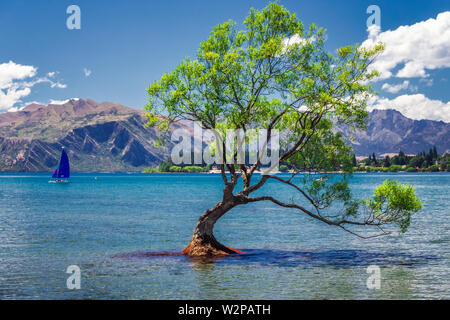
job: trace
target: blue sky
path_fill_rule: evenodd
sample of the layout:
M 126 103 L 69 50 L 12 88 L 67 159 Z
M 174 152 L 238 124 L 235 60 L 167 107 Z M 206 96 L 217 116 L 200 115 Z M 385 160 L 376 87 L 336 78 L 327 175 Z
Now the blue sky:
M 0 111 L 15 110 L 32 101 L 43 103 L 75 97 L 117 102 L 136 108 L 143 108 L 147 100 L 145 88 L 164 73 L 170 71 L 185 57 L 194 55 L 200 42 L 206 38 L 214 25 L 231 19 L 241 23 L 251 7 L 262 8 L 269 2 L 240 0 L 222 1 L 155 1 L 51 0 L 47 1 L 1 0 L 0 8 Z M 450 1 L 321 1 L 283 0 L 279 2 L 294 13 L 306 24 L 314 23 L 328 30 L 327 46 L 331 52 L 346 44 L 362 43 L 368 39 L 366 21 L 369 16 L 365 11 L 369 5 L 378 5 L 381 10 L 381 29 L 375 35 L 392 44 L 393 50 L 385 61 L 400 61 L 393 68 L 384 64 L 379 64 L 392 74 L 376 82 L 375 86 L 379 91 L 379 96 L 372 107 L 383 108 L 395 108 L 412 118 L 428 118 L 450 122 L 450 47 L 450 15 L 442 15 L 437 19 L 438 14 L 450 11 Z M 81 10 L 81 30 L 70 30 L 66 28 L 67 6 L 77 4 Z

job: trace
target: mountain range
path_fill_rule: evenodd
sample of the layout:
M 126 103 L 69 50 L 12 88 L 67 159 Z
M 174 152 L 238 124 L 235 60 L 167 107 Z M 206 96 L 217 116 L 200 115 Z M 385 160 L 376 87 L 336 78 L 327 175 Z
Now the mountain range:
M 423 151 L 428 152 L 431 147 L 436 146 L 439 154 L 450 152 L 450 124 L 442 121 L 424 120 L 414 120 L 403 116 L 400 112 L 391 109 L 385 110 L 380 110 L 376 109 L 371 112 L 366 131 L 351 132 L 347 127 L 343 126 L 338 127 L 338 129 L 348 135 L 352 135 L 355 139 L 351 142 L 356 156 L 367 156 L 374 153 L 378 156 L 390 153 L 397 153 L 401 150 L 407 154 L 416 154 Z
M 73 99 L 62 105 L 51 104 L 47 106 L 36 104 L 29 105 L 20 111 L 0 114 L 0 171 L 24 172 L 48 171 L 56 165 L 63 146 L 68 150 L 72 171 L 139 171 L 146 167 L 158 165 L 162 161 L 168 158 L 171 141 L 166 142 L 166 148 L 156 147 L 154 143 L 161 133 L 152 128 L 146 128 L 143 111 L 108 102 L 100 103 L 87 99 Z M 182 127 L 182 124 L 173 124 L 172 128 Z
M 20 111 L 0 114 L 0 171 L 23 172 L 51 171 L 59 159 L 61 148 L 65 147 L 68 152 L 73 171 L 140 171 L 144 168 L 157 165 L 168 158 L 173 143 L 168 138 L 163 148 L 155 146 L 155 142 L 162 133 L 155 129 L 146 127 L 143 111 L 108 102 L 99 103 L 89 99 L 72 99 L 63 104 L 51 104 L 47 106 L 39 104 L 30 104 Z M 341 126 L 337 130 L 354 136 L 353 145 L 356 155 L 365 156 L 374 152 L 378 155 L 386 153 L 396 153 L 401 150 L 408 154 L 415 154 L 436 145 L 439 153 L 450 151 L 450 124 L 441 121 L 421 120 L 412 120 L 393 110 L 374 110 L 370 114 L 367 131 L 351 132 L 348 128 Z M 170 129 L 183 128 L 193 134 L 191 125 L 184 123 L 173 123 Z

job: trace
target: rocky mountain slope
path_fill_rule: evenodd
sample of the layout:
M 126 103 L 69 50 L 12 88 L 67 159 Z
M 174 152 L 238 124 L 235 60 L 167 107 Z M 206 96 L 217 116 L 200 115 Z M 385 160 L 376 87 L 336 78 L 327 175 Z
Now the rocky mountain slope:
M 92 100 L 74 99 L 62 105 L 47 105 L 32 104 L 20 111 L 0 114 L 0 171 L 16 172 L 21 171 L 51 171 L 57 163 L 63 146 L 67 149 L 73 171 L 140 171 L 144 168 L 157 165 L 168 157 L 172 142 L 168 141 L 165 148 L 155 147 L 154 143 L 161 133 L 152 128 L 147 128 L 141 111 L 110 102 L 98 103 Z M 395 110 L 375 110 L 371 114 L 367 132 L 352 133 L 355 137 L 353 144 L 356 154 L 364 156 L 374 152 L 379 155 L 383 153 L 396 153 L 400 150 L 414 154 L 436 145 L 439 153 L 450 151 L 450 124 L 436 121 L 408 119 Z M 193 133 L 190 125 L 179 123 L 172 125 L 172 129 L 183 128 Z M 347 128 L 339 127 L 346 134 L 351 134 Z
M 139 171 L 148 166 L 155 166 L 168 157 L 170 145 L 165 148 L 155 147 L 154 143 L 160 134 L 156 129 L 144 127 L 145 120 L 142 116 L 142 111 L 111 103 L 98 103 L 92 100 L 81 100 L 71 100 L 63 105 L 55 105 L 43 106 L 35 104 L 30 105 L 18 112 L 0 114 L 0 171 L 50 171 L 57 163 L 63 146 L 68 150 L 72 171 Z M 183 126 L 177 123 L 173 128 Z
M 446 123 L 441 121 L 423 120 L 413 120 L 403 116 L 400 112 L 393 110 L 373 110 L 370 114 L 367 131 L 352 133 L 345 127 L 340 127 L 340 130 L 347 134 L 353 135 L 355 139 L 352 143 L 356 155 L 365 156 L 374 153 L 378 155 L 386 153 L 397 153 L 401 150 L 407 154 L 416 154 L 422 151 L 427 151 L 435 145 L 439 153 L 450 152 L 450 123 Z

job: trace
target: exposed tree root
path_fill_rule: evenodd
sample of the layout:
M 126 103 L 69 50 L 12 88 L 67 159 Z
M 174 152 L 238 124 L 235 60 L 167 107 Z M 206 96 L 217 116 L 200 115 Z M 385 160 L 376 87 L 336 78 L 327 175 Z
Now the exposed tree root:
M 194 235 L 191 240 L 187 247 L 182 251 L 182 254 L 190 256 L 213 256 L 222 255 L 235 254 L 242 253 L 242 251 L 225 246 L 221 244 L 216 240 L 214 236 L 210 236 L 204 235 L 206 236 L 201 237 L 197 235 Z

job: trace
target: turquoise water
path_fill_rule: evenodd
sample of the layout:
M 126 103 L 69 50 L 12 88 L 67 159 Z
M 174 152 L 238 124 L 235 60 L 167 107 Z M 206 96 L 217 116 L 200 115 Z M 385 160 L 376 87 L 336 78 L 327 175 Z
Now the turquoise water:
M 147 252 L 160 251 L 178 252 L 188 243 L 198 216 L 219 201 L 221 193 L 221 179 L 219 175 L 193 174 L 75 174 L 70 185 L 48 184 L 48 174 L 0 174 L 0 299 L 316 299 L 435 299 L 450 298 L 450 248 L 449 195 L 450 173 L 416 174 L 397 173 L 393 174 L 356 174 L 351 182 L 353 192 L 360 197 L 369 195 L 377 184 L 388 178 L 415 185 L 418 194 L 424 203 L 424 209 L 415 216 L 407 234 L 363 240 L 334 227 L 327 226 L 295 211 L 267 203 L 256 203 L 234 208 L 216 224 L 215 235 L 222 243 L 245 251 L 244 255 L 208 261 L 189 259 L 183 256 L 152 257 Z M 69 290 L 66 286 L 68 265 L 78 265 L 81 269 L 81 290 Z M 365 284 L 369 274 L 365 271 L 368 265 L 379 265 L 381 272 L 381 289 L 369 290 Z M 270 193 L 288 201 L 293 194 L 284 186 L 274 182 L 265 186 L 259 194 Z

